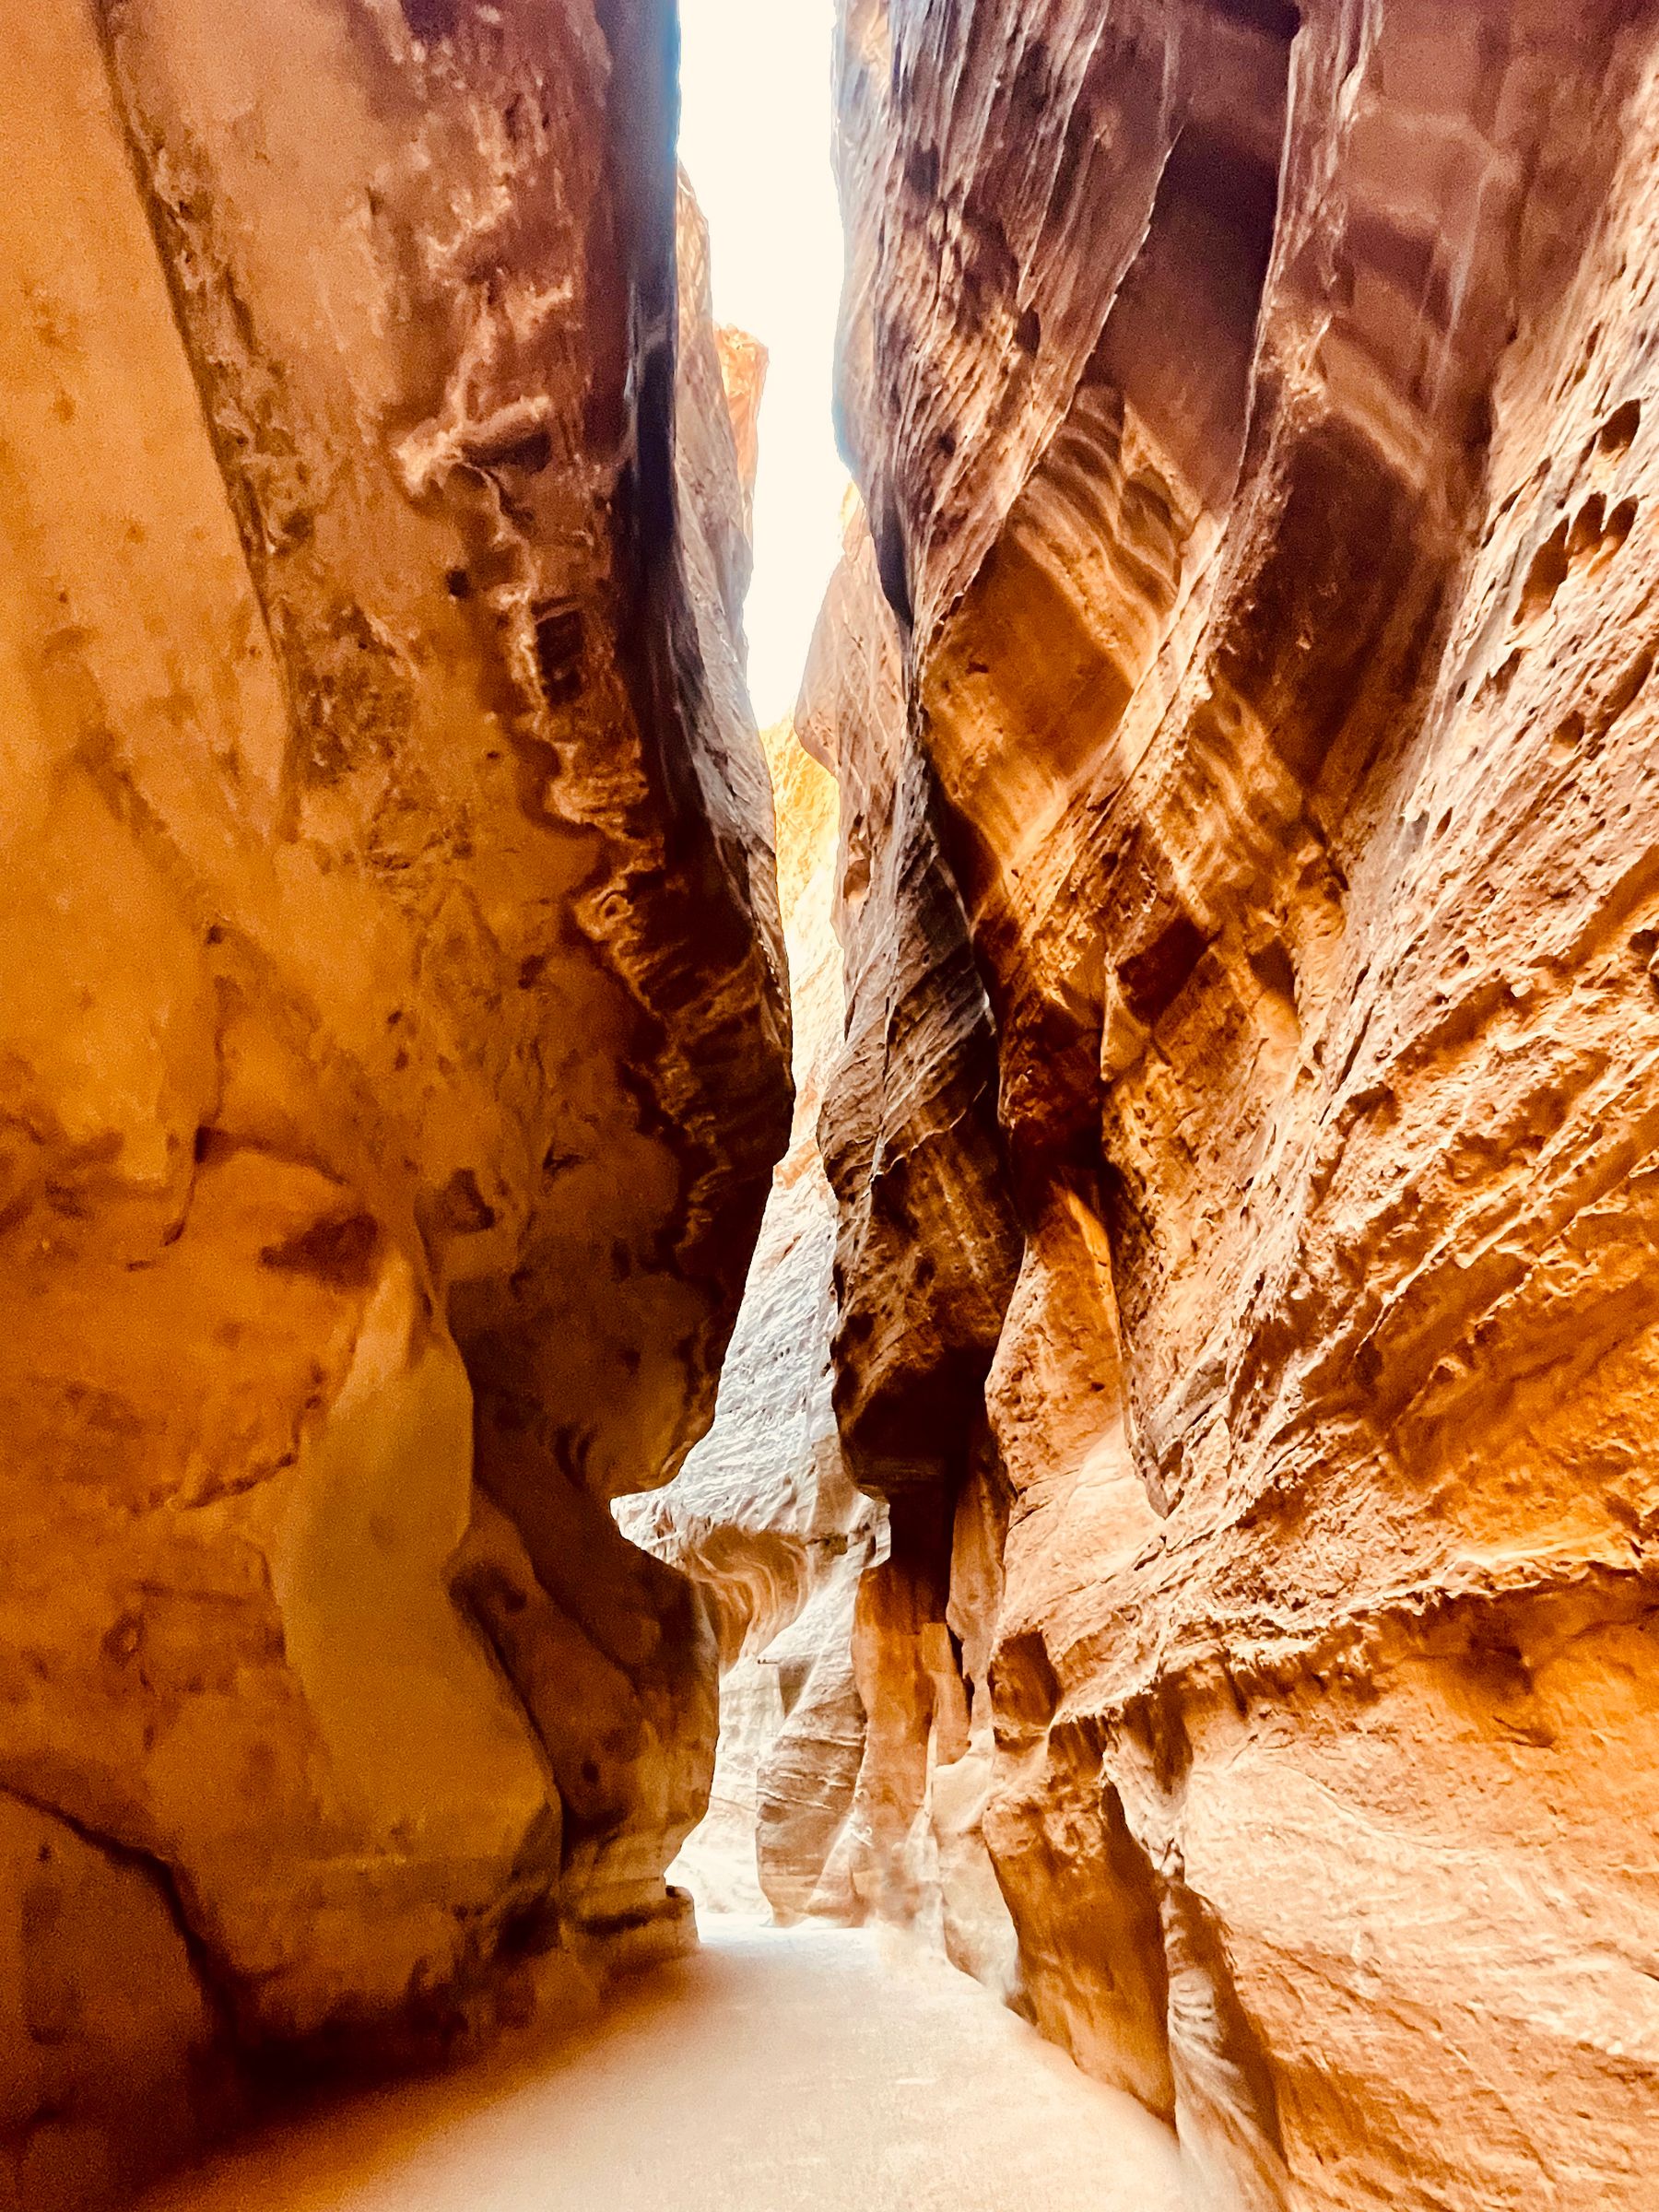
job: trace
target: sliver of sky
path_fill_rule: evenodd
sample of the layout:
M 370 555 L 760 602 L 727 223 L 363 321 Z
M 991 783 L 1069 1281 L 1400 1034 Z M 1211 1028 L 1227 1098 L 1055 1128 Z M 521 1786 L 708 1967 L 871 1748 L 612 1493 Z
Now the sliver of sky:
M 751 694 L 762 726 L 793 708 L 816 614 L 840 551 L 840 505 L 846 477 L 835 447 L 831 414 L 833 351 L 843 250 L 830 159 L 832 0 L 682 0 L 681 158 L 711 227 L 714 315 L 744 327 L 765 343 L 771 358 L 761 412 L 755 519 L 755 572 L 747 609 Z

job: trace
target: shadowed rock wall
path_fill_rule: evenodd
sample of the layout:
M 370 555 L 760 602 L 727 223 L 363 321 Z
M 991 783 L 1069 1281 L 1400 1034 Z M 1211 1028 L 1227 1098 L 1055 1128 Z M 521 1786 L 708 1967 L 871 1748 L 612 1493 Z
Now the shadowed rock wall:
M 1653 288 L 1659 32 L 1646 6 L 1083 0 L 843 0 L 838 99 L 848 247 L 841 407 L 891 625 L 885 709 L 852 701 L 840 740 L 851 1062 L 829 1098 L 823 1149 L 841 1207 L 836 1402 L 854 1473 L 892 1500 L 916 1569 L 866 1643 L 892 1659 L 884 1789 L 909 1806 L 963 1732 L 994 1747 L 982 1828 L 1018 1931 L 1023 2001 L 1087 2066 L 1176 2118 L 1201 2203 L 1253 2207 L 1643 2206 L 1659 2132 L 1653 1559 L 1655 989 Z M 988 1053 L 995 1115 L 969 1075 L 926 1177 L 911 1167 L 926 1103 Z M 859 1007 L 881 960 L 897 984 L 874 1053 Z M 899 1425 L 905 1404 L 937 1404 L 925 1450 Z
M 0 2204 L 81 2204 L 189 2143 L 225 2051 L 391 2052 L 455 2032 L 505 1957 L 664 1915 L 663 1867 L 702 1809 L 713 1750 L 712 1650 L 688 1585 L 616 1532 L 608 1500 L 666 1477 L 704 1425 L 789 1100 L 769 801 L 733 636 L 747 575 L 744 495 L 707 319 L 677 344 L 671 9 L 655 0 L 43 0 L 6 27 L 0 124 L 12 176 L 0 218 L 0 1382 L 9 1469 L 0 1524 Z

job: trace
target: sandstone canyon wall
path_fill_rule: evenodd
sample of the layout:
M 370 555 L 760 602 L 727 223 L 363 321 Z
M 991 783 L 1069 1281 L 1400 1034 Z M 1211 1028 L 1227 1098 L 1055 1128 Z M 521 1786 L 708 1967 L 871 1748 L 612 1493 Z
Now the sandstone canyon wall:
M 0 2204 L 47 2212 L 115 2193 L 210 2124 L 232 2054 L 337 2056 L 440 2043 L 493 2002 L 512 1960 L 673 1915 L 661 1871 L 702 1808 L 713 1751 L 713 1651 L 690 1586 L 618 1535 L 608 1500 L 667 1477 L 702 1428 L 788 1110 L 787 1043 L 767 792 L 735 638 L 747 563 L 744 493 L 694 237 L 677 331 L 672 11 L 665 0 L 44 0 L 8 15 L 0 93 L 9 184 L 0 212 L 0 1307 L 7 1477 L 0 1535 Z
M 1006 1186 L 996 1120 L 994 1039 L 989 1006 L 972 959 L 961 901 L 936 835 L 926 761 L 906 744 L 901 638 L 883 595 L 864 510 L 853 501 L 843 548 L 814 634 L 795 716 L 802 741 L 835 771 L 841 800 L 835 921 L 843 951 L 845 1026 L 819 1119 L 827 1168 L 837 1196 L 835 1406 L 852 1472 L 888 1507 L 887 1555 L 864 1576 L 853 1621 L 854 1672 L 869 1720 L 858 1786 L 859 1900 L 864 1911 L 924 1927 L 958 1961 L 1008 1994 L 1015 1986 L 1008 1920 L 978 1832 L 991 1757 L 990 1701 L 968 1689 L 985 1662 L 976 1623 L 994 1609 L 989 1594 L 968 1618 L 964 1592 L 976 1569 L 994 1576 L 1000 1553 L 999 1501 L 981 1392 L 1018 1259 L 1018 1232 Z M 963 1549 L 956 1602 L 951 1603 L 952 1552 Z
M 871 521 L 833 587 L 800 725 L 840 778 L 849 1057 L 827 1093 L 821 1147 L 840 1206 L 835 1402 L 853 1473 L 890 1504 L 893 1551 L 860 1594 L 857 1664 L 874 1711 L 860 1794 L 884 1802 L 892 1909 L 907 1911 L 904 1834 L 926 1812 L 960 1926 L 1006 1963 L 979 1883 L 982 1838 L 1018 1932 L 1019 2001 L 1086 2065 L 1176 2121 L 1199 2205 L 1271 2208 L 1645 2207 L 1659 2151 L 1659 1654 L 1655 1607 L 1659 853 L 1655 746 L 1659 23 L 1647 5 L 1553 0 L 842 0 L 837 101 L 849 261 L 841 362 L 842 431 Z

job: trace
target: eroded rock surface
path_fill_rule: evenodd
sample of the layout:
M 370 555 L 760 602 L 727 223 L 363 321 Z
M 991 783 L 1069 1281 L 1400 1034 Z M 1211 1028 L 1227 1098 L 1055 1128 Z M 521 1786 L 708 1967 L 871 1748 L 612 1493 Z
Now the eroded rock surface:
M 906 737 L 901 644 L 862 507 L 853 498 L 844 522 L 844 550 L 815 631 L 795 718 L 804 744 L 835 771 L 841 802 L 834 909 L 845 981 L 844 1043 L 833 1061 L 818 1126 L 837 1199 L 835 1404 L 849 1464 L 859 1482 L 888 1503 L 888 1542 L 859 1588 L 853 1635 L 856 1685 L 869 1718 L 848 1842 L 849 1877 L 862 1911 L 926 1926 L 958 1961 L 1003 1989 L 1011 1986 L 1010 1929 L 979 1832 L 990 1761 L 990 1700 L 971 1708 L 966 1684 L 987 1657 L 949 1596 L 958 1520 L 971 1549 L 982 1513 L 1001 1511 L 981 1394 L 1019 1253 L 996 1127 L 994 1035 L 988 1003 L 971 957 L 964 912 L 935 830 L 931 771 Z M 992 1541 L 982 1563 L 995 1574 L 1001 1541 Z
M 656 0 L 470 5 L 44 0 L 6 27 L 0 124 L 12 176 L 0 218 L 0 1304 L 7 1470 L 0 1589 L 5 2068 L 0 2204 L 76 2204 L 186 2141 L 204 2117 L 203 2053 L 296 2044 L 338 2052 L 451 2033 L 502 1956 L 664 1912 L 663 1867 L 702 1809 L 713 1748 L 712 1653 L 689 1585 L 617 1534 L 608 1500 L 666 1477 L 705 1424 L 788 1101 L 768 796 L 734 637 L 747 561 L 737 456 L 689 233 L 688 305 L 677 333 L 670 11 Z
M 841 409 L 892 627 L 879 706 L 853 701 L 840 739 L 851 1065 L 830 1091 L 823 1149 L 842 1210 L 837 1405 L 853 1469 L 920 1526 L 908 1588 L 865 1594 L 888 1667 L 892 1786 L 912 1804 L 946 1741 L 994 1743 L 982 1829 L 1018 1933 L 1025 2002 L 1088 2068 L 1176 2118 L 1201 2202 L 1253 2207 L 1642 2206 L 1659 2142 L 1654 1583 L 1653 1147 L 1659 1124 L 1653 503 L 1659 28 L 1647 6 L 1235 0 L 843 0 L 838 102 L 849 244 Z M 944 1081 L 966 1084 L 945 1145 L 919 1144 Z M 937 1393 L 950 1418 L 907 1434 L 901 1414 Z M 994 1063 L 995 1114 L 973 1109 L 980 1053 Z M 941 1680 L 940 1619 L 962 1698 Z

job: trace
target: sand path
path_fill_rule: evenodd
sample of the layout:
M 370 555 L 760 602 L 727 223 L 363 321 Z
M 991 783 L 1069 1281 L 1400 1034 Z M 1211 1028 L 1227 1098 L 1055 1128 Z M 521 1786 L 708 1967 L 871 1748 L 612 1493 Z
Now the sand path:
M 1180 2194 L 1173 2138 L 1130 2100 L 1095 2086 L 965 1977 L 867 1934 L 712 1924 L 700 1954 L 626 1984 L 592 2032 L 548 2053 L 499 2057 L 441 2081 L 401 2084 L 259 2140 L 146 2200 L 148 2212 L 1178 2212 Z

